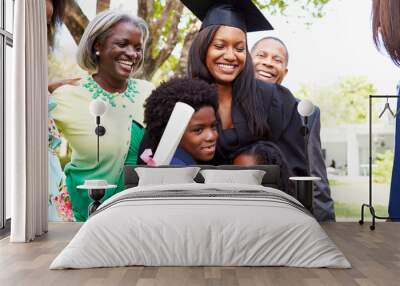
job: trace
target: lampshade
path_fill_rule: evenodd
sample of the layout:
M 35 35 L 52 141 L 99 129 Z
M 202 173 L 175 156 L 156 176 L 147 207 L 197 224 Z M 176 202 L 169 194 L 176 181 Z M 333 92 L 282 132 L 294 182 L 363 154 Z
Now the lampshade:
M 298 112 L 301 116 L 306 117 L 308 117 L 312 115 L 315 109 L 315 107 L 311 101 L 304 99 L 306 100 L 301 100 L 297 107 Z
M 102 99 L 98 98 L 96 99 L 91 101 L 89 106 L 89 110 L 92 115 L 96 117 L 97 116 L 102 116 L 107 110 L 107 105 Z

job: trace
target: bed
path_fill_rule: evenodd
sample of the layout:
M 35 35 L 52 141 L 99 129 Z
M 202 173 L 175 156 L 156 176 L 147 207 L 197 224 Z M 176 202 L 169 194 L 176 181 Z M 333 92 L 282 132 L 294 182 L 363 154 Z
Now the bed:
M 275 166 L 261 166 L 251 167 L 267 171 L 262 178 L 262 185 L 227 183 L 202 183 L 203 179 L 201 175 L 197 175 L 193 183 L 166 184 L 138 186 L 138 178 L 134 165 L 125 168 L 125 182 L 128 189 L 106 200 L 81 228 L 72 240 L 50 265 L 50 269 L 109 267 L 136 265 L 153 266 L 276 266 L 350 268 L 350 264 L 341 252 L 322 229 L 309 211 L 293 197 L 277 189 L 280 184 L 279 168 Z M 218 166 L 219 169 L 238 169 L 232 166 Z M 203 169 L 212 169 L 216 167 L 203 165 Z

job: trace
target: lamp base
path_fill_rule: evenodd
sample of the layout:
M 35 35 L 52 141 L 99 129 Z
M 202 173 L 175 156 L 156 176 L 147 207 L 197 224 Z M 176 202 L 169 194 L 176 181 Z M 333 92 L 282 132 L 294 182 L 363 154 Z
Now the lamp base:
M 313 181 L 318 181 L 321 179 L 318 177 L 290 177 L 289 179 L 295 182 L 296 195 L 298 200 L 303 204 L 305 208 L 309 210 L 312 214 L 313 212 Z
M 312 185 L 312 181 L 296 181 L 296 192 L 298 200 L 303 204 L 305 208 L 307 208 L 312 214 L 313 212 L 313 196 Z
M 97 210 L 97 209 L 101 204 L 100 200 L 104 197 L 105 193 L 105 189 L 89 189 L 89 197 L 94 201 L 89 205 L 88 212 L 89 216 Z

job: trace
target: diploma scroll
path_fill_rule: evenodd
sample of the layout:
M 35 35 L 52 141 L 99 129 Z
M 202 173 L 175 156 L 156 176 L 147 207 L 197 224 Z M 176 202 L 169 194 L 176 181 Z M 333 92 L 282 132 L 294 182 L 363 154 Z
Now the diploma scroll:
M 175 152 L 188 125 L 195 110 L 189 105 L 181 102 L 177 102 L 172 112 L 168 122 L 153 158 L 155 165 L 169 165 Z

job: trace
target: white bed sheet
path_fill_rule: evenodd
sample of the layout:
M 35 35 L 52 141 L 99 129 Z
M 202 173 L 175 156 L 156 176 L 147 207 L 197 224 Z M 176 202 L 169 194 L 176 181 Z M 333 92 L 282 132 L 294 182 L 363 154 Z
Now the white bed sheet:
M 277 201 L 254 198 L 217 197 L 145 198 L 115 202 L 138 192 L 177 190 L 192 190 L 204 191 L 208 189 L 225 190 L 262 190 L 273 195 L 278 195 L 299 204 L 295 199 L 278 190 L 260 186 L 232 184 L 178 184 L 180 185 L 145 186 L 128 189 L 110 198 L 99 207 L 100 212 L 89 218 L 72 240 L 51 264 L 50 269 L 105 267 L 136 265 L 155 266 L 277 266 L 351 268 L 350 264 L 312 216 L 291 205 Z

